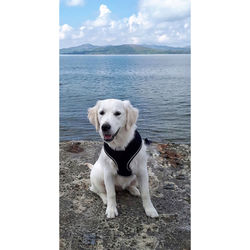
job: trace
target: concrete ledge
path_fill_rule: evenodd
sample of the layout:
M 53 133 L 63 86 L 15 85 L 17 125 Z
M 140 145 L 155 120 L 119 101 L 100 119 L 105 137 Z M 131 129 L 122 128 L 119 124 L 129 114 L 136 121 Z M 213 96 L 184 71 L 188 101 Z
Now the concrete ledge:
M 102 146 L 102 142 L 81 141 L 77 142 L 64 142 L 60 143 L 60 249 L 146 249 L 169 249 L 173 250 L 180 249 L 190 249 L 190 145 L 168 144 L 151 144 L 148 148 L 149 159 L 148 166 L 150 182 L 150 189 L 152 201 L 160 216 L 159 218 L 155 219 L 147 217 L 143 209 L 140 197 L 133 197 L 126 191 L 117 192 L 117 203 L 119 216 L 114 219 L 107 219 L 105 215 L 105 208 L 100 198 L 89 190 L 89 177 L 90 171 L 87 166 L 82 165 L 86 162 L 94 163 L 97 159 Z

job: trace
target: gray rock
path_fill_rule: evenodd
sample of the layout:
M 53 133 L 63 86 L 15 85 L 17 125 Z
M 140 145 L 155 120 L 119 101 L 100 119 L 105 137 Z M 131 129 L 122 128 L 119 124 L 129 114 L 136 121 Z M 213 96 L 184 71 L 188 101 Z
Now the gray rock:
M 175 188 L 175 184 L 171 182 L 167 182 L 169 183 L 166 183 L 166 186 L 165 184 L 163 188 L 165 189 L 174 190 Z
M 166 144 L 161 144 L 160 149 L 158 144 L 153 143 L 148 146 L 149 159 L 148 166 L 150 189 L 152 201 L 156 208 L 159 214 L 159 218 L 155 219 L 147 217 L 143 209 L 140 197 L 134 197 L 125 191 L 117 191 L 117 200 L 119 216 L 114 219 L 107 219 L 105 215 L 105 208 L 100 198 L 89 190 L 90 183 L 89 178 L 90 170 L 84 164 L 85 162 L 94 163 L 98 157 L 102 146 L 101 142 L 81 141 L 76 144 L 73 142 L 64 142 L 60 143 L 60 249 L 134 249 L 190 249 L 190 145 Z M 176 177 L 182 175 L 181 180 Z

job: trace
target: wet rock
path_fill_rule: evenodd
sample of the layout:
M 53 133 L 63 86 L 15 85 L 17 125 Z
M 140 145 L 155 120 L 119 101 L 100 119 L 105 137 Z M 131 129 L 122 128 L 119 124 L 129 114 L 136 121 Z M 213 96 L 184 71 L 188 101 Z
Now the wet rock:
M 158 144 L 157 147 L 160 153 L 160 156 L 173 167 L 182 167 L 183 162 L 183 158 L 188 155 L 188 149 L 189 151 L 188 145 L 185 145 L 185 148 L 183 145 L 171 144 Z M 182 148 L 182 150 L 178 150 L 180 149 L 181 146 Z M 186 150 L 187 152 L 185 152 Z
M 102 146 L 102 142 L 86 141 L 78 142 L 64 142 L 60 143 L 60 250 L 69 249 L 75 250 L 82 249 L 165 249 L 190 249 L 190 145 L 170 144 L 160 144 L 152 143 L 146 147 L 149 155 L 148 164 L 149 180 L 151 199 L 159 214 L 159 218 L 156 219 L 147 217 L 142 206 L 141 198 L 132 196 L 127 191 L 118 191 L 116 196 L 119 216 L 114 219 L 107 219 L 105 215 L 106 206 L 104 206 L 100 198 L 89 190 L 90 182 L 89 177 L 90 173 L 90 169 L 83 164 L 86 162 L 93 163 L 97 160 Z

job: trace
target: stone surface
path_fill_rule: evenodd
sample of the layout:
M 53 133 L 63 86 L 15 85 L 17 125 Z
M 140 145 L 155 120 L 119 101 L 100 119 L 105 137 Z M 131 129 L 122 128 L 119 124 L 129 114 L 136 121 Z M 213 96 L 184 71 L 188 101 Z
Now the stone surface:
M 80 141 L 78 142 L 64 142 L 60 143 L 60 249 L 74 249 L 72 250 L 84 249 L 169 249 L 173 250 L 178 249 L 190 249 L 190 149 L 189 145 L 168 144 L 157 144 L 153 143 L 148 146 L 148 152 L 149 156 L 148 167 L 151 199 L 159 214 L 159 218 L 154 219 L 146 216 L 142 206 L 141 198 L 132 196 L 126 191 L 117 191 L 117 203 L 119 216 L 113 219 L 107 219 L 105 213 L 106 208 L 103 204 L 100 198 L 89 190 L 90 181 L 89 178 L 90 171 L 88 167 L 84 166 L 85 162 L 93 163 L 97 160 L 102 146 L 101 142 Z

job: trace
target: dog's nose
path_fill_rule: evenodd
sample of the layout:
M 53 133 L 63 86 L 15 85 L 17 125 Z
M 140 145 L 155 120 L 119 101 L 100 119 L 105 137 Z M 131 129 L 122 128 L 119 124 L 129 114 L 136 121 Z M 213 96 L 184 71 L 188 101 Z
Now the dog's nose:
M 106 132 L 111 128 L 110 124 L 106 123 L 104 123 L 101 128 L 102 128 L 103 133 L 104 132 Z

